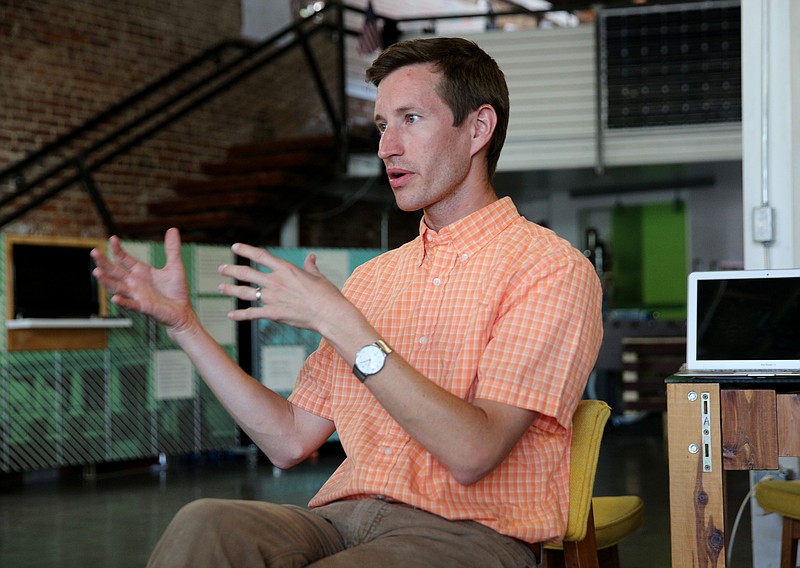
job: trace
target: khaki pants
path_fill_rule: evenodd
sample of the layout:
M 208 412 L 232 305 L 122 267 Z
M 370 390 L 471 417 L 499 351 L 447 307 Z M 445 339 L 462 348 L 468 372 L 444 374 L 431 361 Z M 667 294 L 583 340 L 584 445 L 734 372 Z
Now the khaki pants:
M 415 567 L 424 568 L 528 568 L 536 566 L 535 556 L 526 545 L 472 521 L 449 521 L 438 516 L 406 506 L 373 499 L 338 502 L 312 510 L 290 505 L 279 505 L 255 501 L 204 499 L 189 504 L 179 511 L 164 533 L 148 564 L 149 568 L 210 567 L 257 567 L 289 568 L 309 566 L 315 568 L 361 567 L 370 568 Z

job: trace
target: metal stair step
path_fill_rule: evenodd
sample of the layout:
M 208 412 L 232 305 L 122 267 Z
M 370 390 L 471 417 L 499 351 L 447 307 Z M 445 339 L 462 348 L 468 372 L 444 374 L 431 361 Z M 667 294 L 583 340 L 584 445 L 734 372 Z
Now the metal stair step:
M 269 189 L 280 188 L 291 189 L 301 186 L 306 179 L 301 174 L 278 170 L 263 172 L 255 172 L 243 174 L 216 177 L 205 179 L 191 179 L 181 180 L 174 183 L 173 188 L 178 194 L 194 197 L 199 194 L 218 193 L 232 191 L 252 189 Z
M 200 194 L 191 198 L 187 197 L 151 202 L 148 206 L 149 213 L 155 215 L 170 215 L 178 213 L 199 213 L 207 211 L 263 208 L 267 207 L 276 211 L 284 211 L 296 201 L 290 197 L 275 191 L 267 191 L 255 189 L 233 191 L 221 191 L 217 193 Z
M 304 150 L 302 151 L 292 151 L 280 154 L 269 154 L 244 158 L 230 159 L 224 162 L 203 164 L 202 170 L 205 174 L 213 176 L 225 176 L 277 169 L 298 170 L 303 169 L 306 173 L 320 171 L 330 171 L 335 163 L 335 155 L 331 152 L 317 153 Z
M 291 151 L 320 151 L 324 150 L 334 152 L 337 144 L 331 135 L 319 135 L 306 137 L 264 141 L 234 146 L 228 150 L 228 159 L 244 159 L 256 157 L 261 157 L 271 154 L 279 154 Z

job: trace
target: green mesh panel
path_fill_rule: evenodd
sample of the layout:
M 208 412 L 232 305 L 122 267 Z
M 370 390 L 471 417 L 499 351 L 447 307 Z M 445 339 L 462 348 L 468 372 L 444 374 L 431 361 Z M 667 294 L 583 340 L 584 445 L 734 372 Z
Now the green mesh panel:
M 130 328 L 108 329 L 108 348 L 100 350 L 8 352 L 4 317 L 2 323 L 0 362 L 0 470 L 6 472 L 34 470 L 42 468 L 154 457 L 162 453 L 177 455 L 208 450 L 228 449 L 238 444 L 238 431 L 234 422 L 195 373 L 195 397 L 177 400 L 156 400 L 153 354 L 156 350 L 176 348 L 162 328 L 140 314 L 128 313 L 109 303 L 109 316 L 129 318 L 133 323 Z M 193 303 L 203 296 L 195 293 L 193 264 L 196 245 L 183 245 Z M 164 262 L 160 244 L 139 242 L 130 245 L 148 254 L 159 265 Z M 5 304 L 7 287 L 5 270 L 0 270 L 0 298 Z M 224 345 L 226 352 L 235 359 L 238 353 L 234 345 Z M 0 265 L 5 267 L 5 246 L 2 242 Z M 64 333 L 79 333 L 79 330 L 68 330 Z

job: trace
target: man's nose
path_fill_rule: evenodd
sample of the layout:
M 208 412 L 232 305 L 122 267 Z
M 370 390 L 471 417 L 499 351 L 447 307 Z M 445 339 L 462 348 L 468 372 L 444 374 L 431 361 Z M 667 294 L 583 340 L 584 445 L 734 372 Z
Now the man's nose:
M 382 133 L 380 138 L 378 150 L 378 158 L 385 159 L 392 156 L 402 154 L 402 148 L 398 137 L 395 135 L 394 130 L 387 127 Z

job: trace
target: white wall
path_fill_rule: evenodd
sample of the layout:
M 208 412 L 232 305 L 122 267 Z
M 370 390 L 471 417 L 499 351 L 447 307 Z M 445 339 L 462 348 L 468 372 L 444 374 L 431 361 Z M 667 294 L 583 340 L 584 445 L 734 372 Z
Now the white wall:
M 745 0 L 742 4 L 742 21 L 743 125 L 743 161 L 745 228 L 745 254 L 747 269 L 800 267 L 800 114 L 800 27 L 800 3 L 795 0 Z M 753 240 L 752 209 L 764 205 L 775 208 L 775 241 L 766 246 Z
M 741 168 L 737 162 L 723 165 L 698 165 L 692 168 L 697 174 L 712 173 L 716 181 L 715 187 L 687 191 L 688 230 L 691 270 L 739 269 L 744 267 L 742 189 Z
M 511 115 L 506 145 L 498 165 L 498 171 L 520 171 L 536 169 L 593 167 L 600 165 L 597 144 L 596 52 L 597 48 L 594 26 L 584 25 L 575 28 L 541 29 L 461 35 L 475 41 L 493 57 L 506 75 L 511 102 Z M 695 163 L 741 159 L 741 130 L 739 122 L 715 125 L 607 130 L 603 132 L 603 150 L 602 165 L 606 167 L 655 164 Z
M 745 262 L 747 269 L 800 267 L 800 114 L 800 6 L 796 0 L 742 0 L 743 148 Z M 765 514 L 751 498 L 751 528 L 753 544 L 753 565 L 762 568 L 776 568 L 779 564 L 781 520 L 779 516 Z M 762 204 L 775 208 L 775 242 L 766 246 L 753 240 L 751 211 Z M 779 462 L 782 467 L 800 471 L 800 459 L 782 457 Z M 751 484 L 757 482 L 764 472 L 750 472 Z

